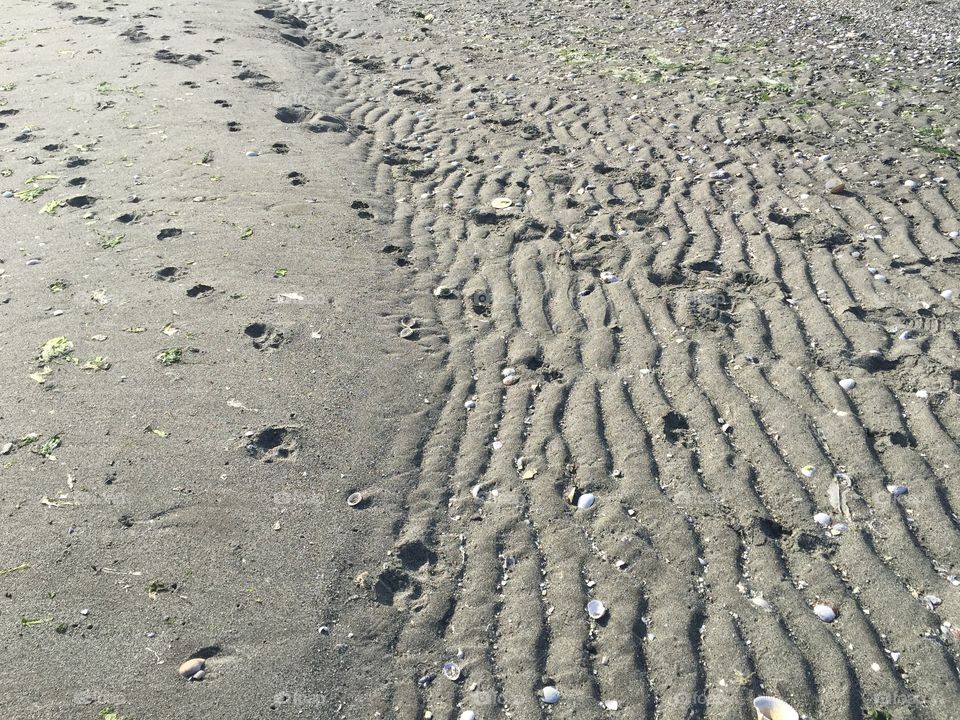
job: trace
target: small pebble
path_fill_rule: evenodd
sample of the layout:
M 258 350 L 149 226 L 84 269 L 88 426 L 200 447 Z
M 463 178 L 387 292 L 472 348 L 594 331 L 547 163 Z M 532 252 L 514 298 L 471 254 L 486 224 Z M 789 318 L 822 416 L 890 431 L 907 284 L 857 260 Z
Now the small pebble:
M 256 157 L 260 154 L 256 151 L 252 150 L 246 152 L 246 156 L 249 157 Z
M 951 289 L 947 289 L 940 293 L 941 297 L 948 301 L 953 299 L 954 295 L 954 291 Z
M 560 694 L 556 687 L 552 686 L 545 686 L 541 692 L 541 697 L 544 703 L 549 704 L 556 704 L 560 699 Z
M 818 604 L 813 607 L 813 611 L 823 622 L 832 623 L 837 617 L 836 611 L 830 606 L 825 604 Z
M 831 178 L 825 182 L 825 188 L 828 193 L 835 194 L 839 194 L 845 192 L 845 184 L 840 178 Z
M 193 678 L 198 673 L 203 671 L 205 664 L 205 660 L 201 658 L 192 658 L 181 664 L 178 669 L 178 673 L 183 677 L 187 679 Z
M 914 190 L 920 185 L 916 181 L 912 180 L 905 180 L 904 185 L 907 189 Z
M 2 193 L 3 198 L 9 198 L 7 199 L 14 197 L 14 193 L 11 191 L 7 190 Z
M 839 386 L 846 391 L 849 391 L 855 388 L 857 384 L 855 380 L 851 378 L 847 378 L 839 380 Z

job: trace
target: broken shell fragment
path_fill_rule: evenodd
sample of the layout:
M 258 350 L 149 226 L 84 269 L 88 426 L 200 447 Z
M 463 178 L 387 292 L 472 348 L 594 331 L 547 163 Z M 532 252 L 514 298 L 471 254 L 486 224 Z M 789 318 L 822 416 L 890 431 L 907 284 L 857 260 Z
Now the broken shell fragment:
M 399 337 L 405 339 L 415 339 L 417 332 L 416 328 L 408 327 L 403 327 L 399 332 Z
M 594 599 L 588 602 L 586 608 L 587 613 L 592 619 L 597 620 L 601 619 L 607 612 L 606 608 L 600 600 Z
M 560 701 L 560 694 L 556 687 L 552 686 L 545 686 L 541 691 L 541 697 L 544 703 L 549 704 L 554 704 Z
M 578 500 L 580 496 L 580 491 L 576 486 L 572 486 L 564 493 L 564 498 L 568 504 L 572 505 L 576 505 Z
M 442 670 L 443 675 L 449 680 L 456 681 L 461 677 L 461 669 L 455 662 L 450 661 L 445 663 L 444 664 Z
M 816 467 L 812 465 L 808 465 L 803 467 L 800 471 L 803 476 L 808 478 L 813 477 L 816 473 Z
M 774 697 L 768 696 L 760 696 L 755 699 L 753 704 L 756 711 L 758 720 L 799 720 L 799 714 L 794 708 L 784 701 Z
M 512 199 L 505 197 L 499 197 L 490 202 L 491 206 L 497 209 L 505 209 L 510 207 L 513 203 Z
M 830 529 L 830 533 L 835 536 L 838 536 L 845 532 L 848 528 L 848 524 L 840 522 L 833 525 Z
M 192 679 L 199 673 L 203 672 L 205 661 L 203 658 L 193 658 L 186 661 L 179 666 L 178 671 L 179 675 L 186 679 Z
M 820 526 L 824 528 L 831 526 L 832 519 L 830 515 L 824 512 L 817 512 L 813 517 L 814 521 Z
M 898 497 L 903 495 L 908 492 L 908 487 L 904 485 L 900 484 L 890 484 L 886 486 L 893 497 Z
M 837 614 L 834 608 L 825 604 L 815 604 L 812 611 L 824 622 L 831 623 L 836 619 Z
M 476 717 L 474 712 L 471 710 L 464 710 L 459 716 L 458 720 L 475 720 Z
M 363 495 L 359 492 L 354 492 L 347 497 L 347 502 L 348 506 L 352 507 L 356 507 L 360 505 L 363 501 Z
M 434 296 L 438 298 L 448 298 L 453 297 L 454 291 L 449 287 L 441 285 L 435 288 L 433 292 Z
M 587 509 L 591 507 L 595 504 L 596 499 L 594 494 L 590 493 L 585 493 L 580 495 L 576 502 L 578 509 Z
M 838 384 L 843 390 L 848 391 L 853 390 L 856 386 L 856 381 L 851 378 L 846 378 L 840 380 Z

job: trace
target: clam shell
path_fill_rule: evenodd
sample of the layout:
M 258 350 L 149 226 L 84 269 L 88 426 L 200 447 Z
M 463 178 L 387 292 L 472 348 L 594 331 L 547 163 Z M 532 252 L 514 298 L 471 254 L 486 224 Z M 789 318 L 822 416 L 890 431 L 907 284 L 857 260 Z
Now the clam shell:
M 600 600 L 592 599 L 587 603 L 586 608 L 587 613 L 592 619 L 597 620 L 601 619 L 607 612 L 606 608 Z
M 191 679 L 199 673 L 203 671 L 205 664 L 205 660 L 202 658 L 192 658 L 181 664 L 178 669 L 178 673 L 185 679 Z
M 824 622 L 831 623 L 837 618 L 837 614 L 834 608 L 825 604 L 815 604 L 812 611 Z
M 496 209 L 505 209 L 510 207 L 513 203 L 512 199 L 505 197 L 498 197 L 491 201 L 490 205 Z
M 949 301 L 954 297 L 954 292 L 951 288 L 940 292 L 941 297 Z
M 506 367 L 501 372 L 501 376 L 504 378 L 508 377 L 512 375 L 516 375 L 516 370 L 512 367 Z
M 808 478 L 813 477 L 816 473 L 816 467 L 812 465 L 808 465 L 803 467 L 800 471 L 803 476 Z
M 519 382 L 519 375 L 509 375 L 504 377 L 502 381 L 503 385 L 510 386 L 514 385 Z
M 794 708 L 784 701 L 774 697 L 768 696 L 760 696 L 755 699 L 753 704 L 756 711 L 758 720 L 799 720 L 799 714 Z
M 893 497 L 898 497 L 903 495 L 908 492 L 908 487 L 904 485 L 900 484 L 891 484 L 886 486 L 888 491 L 890 492 Z
M 825 528 L 831 526 L 832 519 L 830 515 L 824 512 L 817 512 L 813 517 L 814 521 L 820 526 Z
M 587 509 L 593 506 L 595 502 L 596 498 L 594 494 L 590 493 L 585 493 L 580 495 L 576 502 L 578 509 Z
M 399 332 L 399 337 L 405 339 L 412 339 L 416 337 L 417 331 L 415 328 L 409 327 L 403 327 Z
M 544 703 L 549 704 L 554 704 L 560 701 L 560 694 L 556 687 L 552 686 L 545 686 L 541 691 L 541 697 Z
M 564 494 L 564 498 L 566 502 L 572 505 L 576 504 L 579 497 L 580 497 L 580 493 L 579 489 L 575 486 L 571 486 Z
M 848 528 L 848 524 L 840 522 L 835 524 L 831 527 L 830 531 L 832 535 L 837 536 L 845 532 Z
M 458 720 L 475 720 L 476 716 L 472 710 L 464 710 L 459 716 Z
M 841 388 L 846 391 L 853 390 L 856 386 L 856 381 L 852 378 L 844 378 L 846 379 L 841 379 L 838 383 Z
M 839 194 L 845 191 L 845 183 L 838 178 L 831 178 L 830 180 L 826 181 L 825 186 L 826 191 L 832 194 Z
M 450 287 L 444 286 L 439 286 L 434 289 L 433 293 L 435 297 L 440 298 L 448 298 L 453 296 L 453 291 Z
M 456 681 L 461 677 L 461 670 L 459 665 L 451 661 L 444 663 L 442 670 L 443 675 L 449 680 Z
M 417 326 L 418 322 L 417 318 L 410 316 L 403 316 L 400 320 L 401 327 L 410 328 L 414 328 Z
M 360 505 L 363 501 L 363 495 L 359 492 L 354 492 L 348 496 L 347 501 L 348 506 L 352 507 L 356 507 Z

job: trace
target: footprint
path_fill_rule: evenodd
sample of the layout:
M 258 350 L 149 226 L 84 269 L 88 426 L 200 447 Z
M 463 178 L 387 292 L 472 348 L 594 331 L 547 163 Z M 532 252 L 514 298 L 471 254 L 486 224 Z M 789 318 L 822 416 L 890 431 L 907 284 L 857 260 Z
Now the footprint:
M 139 216 L 133 213 L 125 213 L 115 218 L 115 221 L 123 224 L 127 224 L 135 222 L 139 220 Z
M 301 173 L 296 171 L 292 171 L 286 176 L 290 180 L 290 184 L 294 186 L 299 186 L 304 185 L 307 181 L 306 177 Z
M 205 60 L 203 56 L 196 54 L 190 54 L 186 55 L 174 53 L 166 49 L 162 49 L 155 52 L 154 57 L 158 61 L 181 65 L 185 67 L 193 67 L 199 64 Z
M 244 330 L 244 334 L 252 339 L 253 347 L 259 350 L 272 349 L 277 349 L 284 342 L 284 334 L 266 323 L 256 322 L 247 326 Z
M 275 117 L 282 122 L 288 124 L 303 122 L 313 112 L 308 108 L 301 105 L 294 105 L 281 107 L 276 110 Z
M 6 117 L 16 115 L 21 111 L 18 109 L 5 109 L 0 111 L 0 117 Z
M 58 2 L 54 2 L 52 6 L 57 9 L 66 11 L 69 10 L 75 10 L 77 6 L 71 2 L 67 2 L 63 0 L 59 0 Z
M 143 25 L 138 25 L 121 32 L 120 36 L 125 38 L 129 41 L 135 43 L 139 43 L 148 41 L 152 39 L 147 33 L 143 31 Z
M 158 269 L 153 275 L 154 279 L 161 281 L 174 282 L 185 276 L 185 270 L 175 267 L 169 266 Z
M 268 76 L 262 73 L 250 70 L 245 70 L 234 78 L 244 81 L 251 81 L 250 84 L 256 88 L 271 91 L 275 91 L 279 90 L 279 84 L 274 81 Z M 242 65 L 243 61 L 234 61 L 235 65 Z
M 347 125 L 345 121 L 337 117 L 330 115 L 324 115 L 313 118 L 311 123 L 305 127 L 313 133 L 339 132 L 343 132 L 347 130 Z
M 178 237 L 182 235 L 182 230 L 178 228 L 165 228 L 160 230 L 157 236 L 157 240 L 165 240 L 171 238 Z
M 295 460 L 299 450 L 299 426 L 269 426 L 253 434 L 244 447 L 250 455 L 266 463 L 270 463 L 276 460 Z
M 64 163 L 67 168 L 72 168 L 84 166 L 89 165 L 92 161 L 92 160 L 76 156 L 72 156 L 66 159 Z
M 274 10 L 266 9 L 259 9 L 254 11 L 256 14 L 280 24 L 298 29 L 305 29 L 307 26 L 306 22 L 301 19 L 294 16 L 283 14 L 277 14 Z
M 66 200 L 66 204 L 71 207 L 81 209 L 86 209 L 91 207 L 95 204 L 97 199 L 95 197 L 86 195 L 80 195 Z
M 88 182 L 87 178 L 83 177 L 77 177 L 68 181 L 67 185 L 76 187 L 84 185 Z
M 373 219 L 374 215 L 368 211 L 369 205 L 362 201 L 356 200 L 351 204 L 351 208 L 359 211 L 357 214 L 360 219 Z
M 105 25 L 108 22 L 106 18 L 101 17 L 81 16 L 77 16 L 71 20 L 76 24 Z
M 183 86 L 189 87 L 193 89 L 198 89 L 199 85 L 194 81 L 187 80 L 180 83 Z
M 237 132 L 241 131 L 241 126 L 239 122 L 235 121 L 231 121 L 227 123 L 227 127 L 229 132 Z
M 204 284 L 196 284 L 186 291 L 187 296 L 191 298 L 201 298 L 209 296 L 214 291 L 214 287 Z
M 222 107 L 223 108 L 227 108 L 231 107 L 231 105 L 228 101 L 224 100 L 216 100 L 215 99 L 214 104 Z
M 301 48 L 305 47 L 309 44 L 310 40 L 305 36 L 286 33 L 280 33 L 281 38 Z
M 289 152 L 289 148 L 287 144 L 280 142 L 274 143 L 271 147 L 273 151 L 277 154 L 286 154 Z

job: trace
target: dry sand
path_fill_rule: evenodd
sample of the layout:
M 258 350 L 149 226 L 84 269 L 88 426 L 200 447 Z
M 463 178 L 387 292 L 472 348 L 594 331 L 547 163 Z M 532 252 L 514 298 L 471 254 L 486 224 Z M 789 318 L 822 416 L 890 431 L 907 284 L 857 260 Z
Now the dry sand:
M 418 2 L 25 2 L 9 3 L 0 22 L 0 193 L 0 278 L 0 705 L 6 718 L 464 718 L 752 718 L 754 696 L 777 695 L 808 718 L 959 718 L 960 545 L 958 302 L 960 291 L 960 144 L 957 132 L 960 8 L 957 2 L 864 3 Z M 176 668 L 196 656 L 206 660 L 203 680 L 183 681 Z M 596 622 L 584 610 L 592 597 L 608 608 Z M 557 687 L 559 703 L 542 703 L 543 686 Z M 837 613 L 830 624 L 813 613 L 818 604 Z M 455 682 L 440 672 L 449 660 L 461 670 Z

